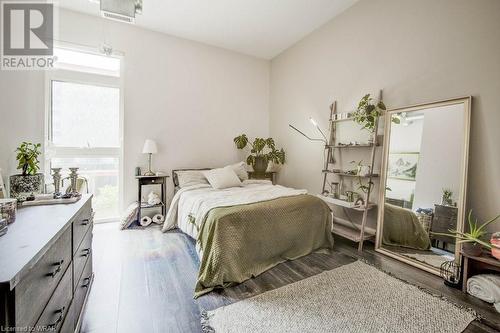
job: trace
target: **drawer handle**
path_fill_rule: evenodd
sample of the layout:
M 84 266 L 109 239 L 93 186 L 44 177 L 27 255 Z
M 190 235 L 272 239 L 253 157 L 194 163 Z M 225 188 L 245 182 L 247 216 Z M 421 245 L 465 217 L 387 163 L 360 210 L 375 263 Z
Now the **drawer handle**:
M 90 286 L 91 276 L 88 277 L 83 279 L 84 283 L 82 286 L 84 288 L 88 288 Z
M 91 254 L 91 249 L 89 248 L 85 249 L 84 248 L 82 256 L 87 257 Z
M 59 315 L 55 323 L 48 325 L 48 328 L 52 330 L 56 329 L 58 325 L 62 322 L 64 313 L 65 307 L 62 307 L 62 308 L 54 312 L 57 314 L 58 313 Z
M 54 265 L 57 265 L 56 269 L 49 274 L 53 279 L 61 270 L 62 266 L 64 262 L 64 260 L 60 260 L 59 262 Z
M 85 219 L 81 221 L 81 225 L 85 226 L 89 224 L 90 223 L 90 219 Z

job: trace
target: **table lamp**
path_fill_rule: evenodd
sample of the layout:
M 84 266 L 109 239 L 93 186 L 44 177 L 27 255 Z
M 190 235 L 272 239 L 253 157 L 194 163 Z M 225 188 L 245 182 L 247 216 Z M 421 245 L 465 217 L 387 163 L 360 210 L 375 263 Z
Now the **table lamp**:
M 146 140 L 143 147 L 142 153 L 147 154 L 149 154 L 148 163 L 148 171 L 143 174 L 146 176 L 153 176 L 156 174 L 151 171 L 152 162 L 152 154 L 156 154 L 158 152 L 156 142 L 150 139 L 146 139 Z

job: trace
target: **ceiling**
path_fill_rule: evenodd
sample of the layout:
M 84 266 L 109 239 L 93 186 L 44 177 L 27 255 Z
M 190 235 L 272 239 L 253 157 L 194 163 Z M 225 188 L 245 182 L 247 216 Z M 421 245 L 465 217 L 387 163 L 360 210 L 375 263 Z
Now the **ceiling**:
M 271 59 L 323 24 L 353 5 L 358 0 L 143 0 L 143 13 L 136 18 L 136 25 L 148 29 L 216 46 L 267 59 Z M 99 16 L 99 4 L 88 0 L 65 0 L 59 2 L 59 6 L 76 11 Z

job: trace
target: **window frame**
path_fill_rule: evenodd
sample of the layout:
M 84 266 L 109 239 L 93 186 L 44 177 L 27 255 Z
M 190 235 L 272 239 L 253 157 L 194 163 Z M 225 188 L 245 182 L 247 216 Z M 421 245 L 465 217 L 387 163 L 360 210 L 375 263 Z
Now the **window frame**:
M 89 72 L 84 72 L 79 69 L 72 70 L 68 69 L 57 69 L 45 71 L 45 110 L 44 143 L 44 157 L 43 164 L 46 176 L 50 178 L 50 162 L 52 158 L 60 158 L 95 157 L 107 157 L 118 158 L 119 169 L 118 174 L 119 201 L 118 206 L 119 211 L 123 211 L 124 194 L 123 187 L 124 183 L 123 174 L 123 150 L 124 86 L 124 56 L 117 54 L 112 55 L 120 59 L 120 76 L 110 76 Z M 118 140 L 119 146 L 115 148 L 113 147 L 64 147 L 54 145 L 52 141 L 52 82 L 54 81 L 115 88 L 119 88 L 119 136 Z M 95 222 L 106 222 L 117 221 L 119 216 L 111 218 L 101 219 Z M 89 49 L 72 48 L 73 51 L 89 53 Z M 64 46 L 65 50 L 71 48 Z M 101 55 L 94 50 L 93 53 Z

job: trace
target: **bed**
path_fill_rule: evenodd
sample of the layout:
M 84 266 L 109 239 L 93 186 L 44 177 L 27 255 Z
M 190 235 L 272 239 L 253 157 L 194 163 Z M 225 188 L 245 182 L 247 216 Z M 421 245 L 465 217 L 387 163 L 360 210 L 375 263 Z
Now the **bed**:
M 417 215 L 411 210 L 386 203 L 384 207 L 384 226 L 382 243 L 385 245 L 402 247 L 419 250 L 429 250 L 431 247 L 429 235 L 419 221 Z
M 298 190 L 277 185 L 265 180 L 244 180 L 241 186 L 222 189 L 214 189 L 208 184 L 194 184 L 182 187 L 176 191 L 162 229 L 165 232 L 174 228 L 178 228 L 196 240 L 196 247 L 200 260 L 200 265 L 194 298 L 196 298 L 217 288 L 225 288 L 239 283 L 258 275 L 282 262 L 299 258 L 313 252 L 328 252 L 333 246 L 331 227 L 332 221 L 329 207 L 319 198 L 307 194 L 306 190 Z M 174 185 L 179 186 L 177 175 L 173 172 Z

